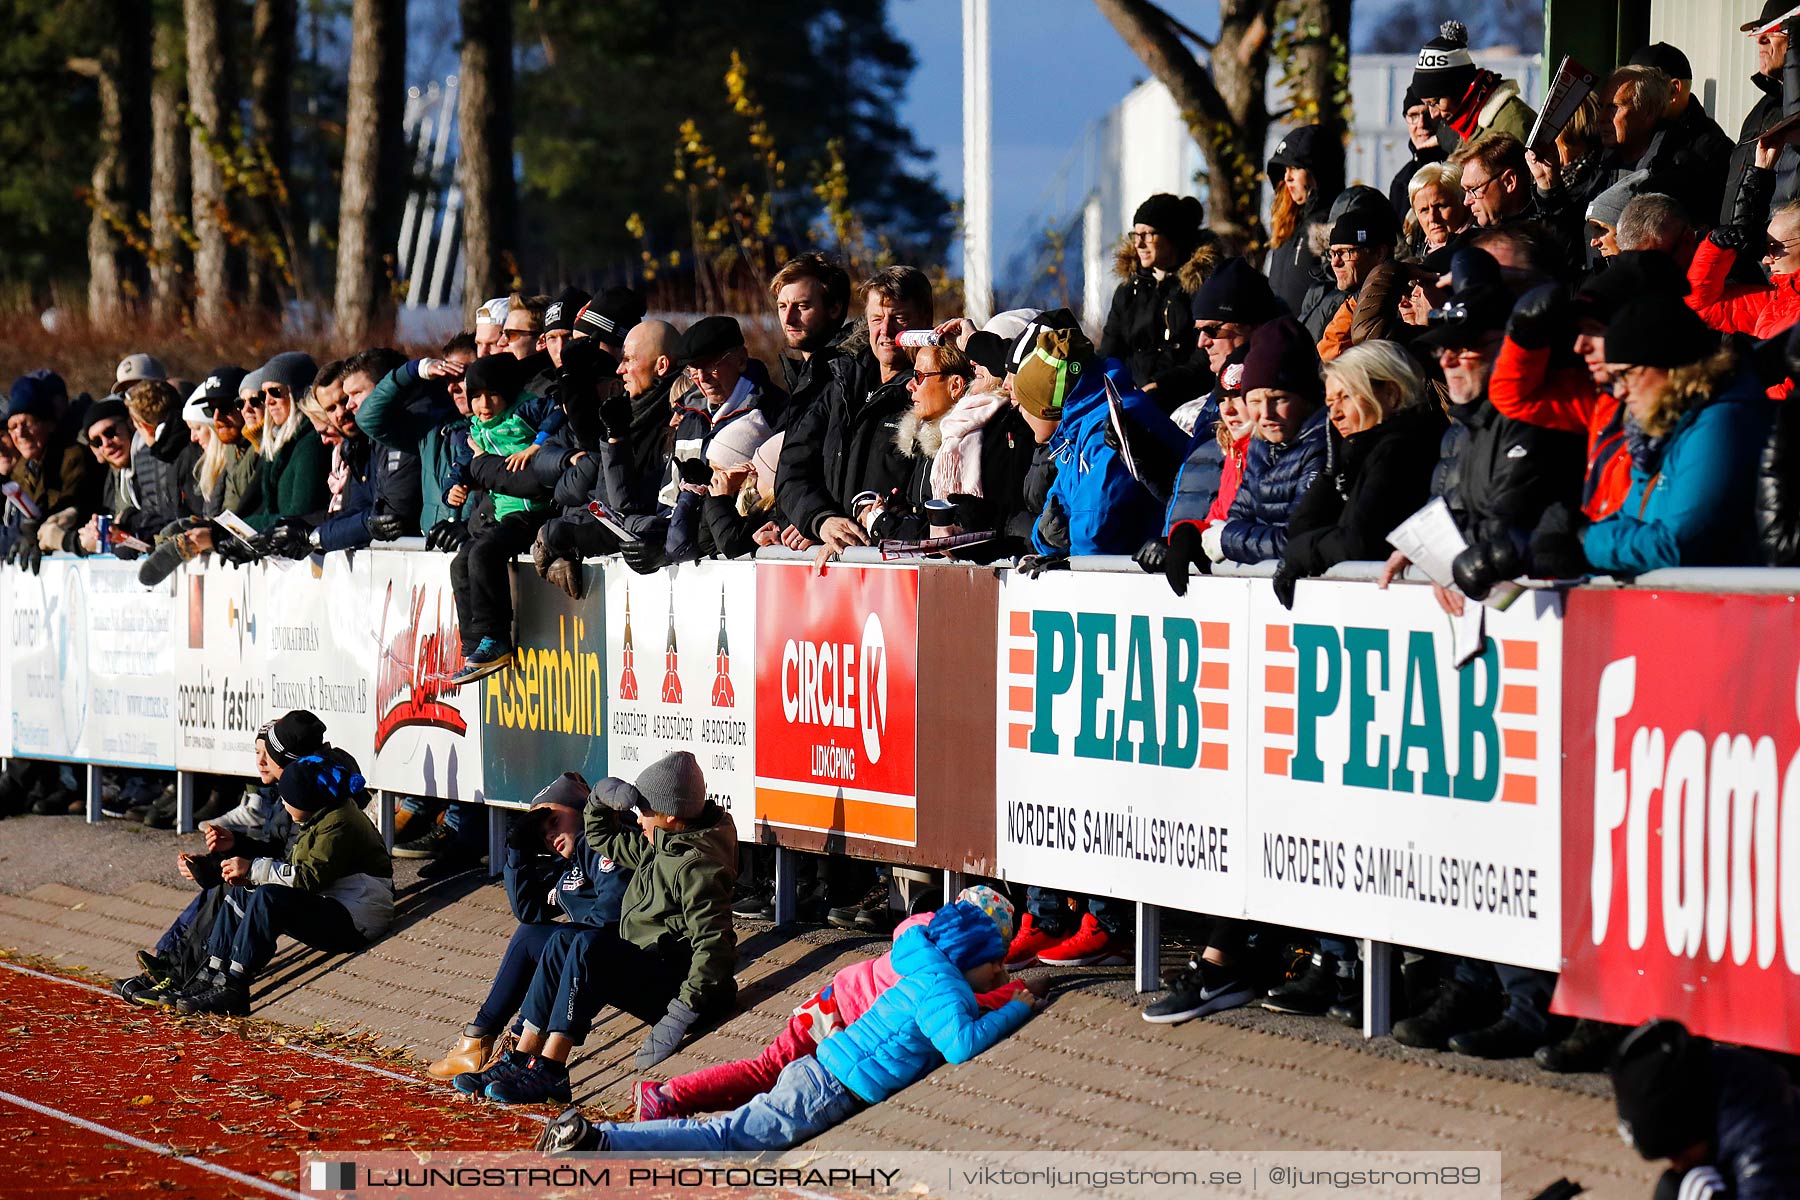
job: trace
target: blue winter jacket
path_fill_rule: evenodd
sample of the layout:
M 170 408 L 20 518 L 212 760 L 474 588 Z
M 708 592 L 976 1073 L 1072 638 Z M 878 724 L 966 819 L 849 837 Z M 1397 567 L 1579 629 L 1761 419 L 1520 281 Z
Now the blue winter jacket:
M 1129 554 L 1159 532 L 1165 507 L 1147 487 L 1131 476 L 1121 455 L 1104 440 L 1110 415 L 1101 372 L 1089 372 L 1066 401 L 1060 425 L 1047 446 L 1057 471 L 1044 506 L 1059 505 L 1069 522 L 1070 555 Z M 1136 389 L 1123 365 L 1114 358 L 1104 362 L 1103 375 L 1111 378 L 1138 431 L 1162 443 L 1171 459 L 1179 458 L 1189 439 L 1148 396 Z M 1033 528 L 1033 542 L 1039 554 L 1061 553 L 1060 548 L 1045 540 L 1039 528 Z
M 554 855 L 508 847 L 503 865 L 504 882 L 514 916 L 522 923 L 547 923 L 565 914 L 575 924 L 598 926 L 618 923 L 624 891 L 632 873 L 628 867 L 590 849 L 585 834 L 578 834 L 573 861 L 566 861 Z
M 1177 472 L 1162 531 L 1165 536 L 1175 525 L 1184 521 L 1203 522 L 1219 491 L 1223 476 L 1225 454 L 1216 437 L 1218 413 L 1216 400 L 1209 396 L 1197 417 L 1182 463 Z
M 443 383 L 421 379 L 417 371 L 424 360 L 414 359 L 395 369 L 366 397 L 354 416 L 357 424 L 371 440 L 388 448 L 416 455 L 421 459 L 421 529 L 428 530 L 443 519 L 461 517 L 462 511 L 446 504 L 443 497 L 456 464 L 466 466 L 473 453 L 467 442 L 469 418 L 458 415 Z
M 1720 1088 L 1712 1159 L 1733 1189 L 1728 1193 L 1735 1200 L 1775 1200 L 1800 1195 L 1800 1096 L 1776 1064 L 1743 1048 L 1714 1044 L 1711 1055 L 1713 1072 Z
M 1634 465 L 1628 493 L 1619 511 L 1589 527 L 1584 537 L 1585 553 L 1595 570 L 1622 575 L 1634 575 L 1665 567 L 1751 564 L 1760 561 L 1755 534 L 1754 501 L 1758 461 L 1769 427 L 1769 406 L 1753 375 L 1742 373 L 1715 401 L 1685 413 L 1668 437 L 1653 471 Z
M 927 935 L 928 926 L 917 926 L 903 932 L 894 944 L 890 959 L 900 979 L 857 1020 L 821 1043 L 815 1053 L 822 1067 L 868 1104 L 878 1103 L 923 1077 L 942 1062 L 967 1062 L 1024 1024 L 1031 1014 L 1030 1004 L 1016 999 L 982 1015 L 972 990 L 960 971 Z
M 1291 442 L 1275 445 L 1259 439 L 1252 442 L 1242 480 L 1222 531 L 1221 546 L 1227 559 L 1244 564 L 1282 558 L 1285 549 L 1288 520 L 1303 495 L 1326 466 L 1328 410 L 1322 406 L 1307 419 Z

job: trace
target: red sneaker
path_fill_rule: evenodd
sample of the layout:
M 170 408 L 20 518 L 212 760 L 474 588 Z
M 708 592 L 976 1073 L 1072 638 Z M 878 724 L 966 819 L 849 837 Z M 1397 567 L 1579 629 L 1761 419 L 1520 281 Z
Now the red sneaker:
M 1045 966 L 1091 966 L 1118 965 L 1130 962 L 1131 945 L 1129 939 L 1109 934 L 1099 923 L 1095 916 L 1091 912 L 1083 914 L 1081 925 L 1075 934 L 1053 945 L 1038 950 L 1038 961 Z
M 1023 917 L 1008 950 L 1004 965 L 1010 971 L 1020 970 L 1036 964 L 1040 961 L 1040 952 L 1061 944 L 1065 939 L 1063 935 L 1047 932 L 1038 927 L 1033 914 L 1027 912 Z
M 635 1120 L 640 1122 L 666 1119 L 678 1115 L 660 1083 L 646 1080 L 634 1084 L 633 1091 L 635 1106 Z

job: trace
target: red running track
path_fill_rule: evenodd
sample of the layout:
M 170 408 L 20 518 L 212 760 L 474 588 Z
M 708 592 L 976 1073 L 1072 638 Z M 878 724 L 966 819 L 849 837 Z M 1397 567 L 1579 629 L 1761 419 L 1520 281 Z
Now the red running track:
M 0 962 L 0 1196 L 75 1197 L 158 1195 L 202 1197 L 303 1196 L 299 1155 L 326 1151 L 373 1152 L 412 1149 L 516 1150 L 529 1148 L 542 1124 L 525 1113 L 461 1099 L 444 1084 L 246 1036 L 243 1024 L 131 1006 L 90 983 L 44 975 Z

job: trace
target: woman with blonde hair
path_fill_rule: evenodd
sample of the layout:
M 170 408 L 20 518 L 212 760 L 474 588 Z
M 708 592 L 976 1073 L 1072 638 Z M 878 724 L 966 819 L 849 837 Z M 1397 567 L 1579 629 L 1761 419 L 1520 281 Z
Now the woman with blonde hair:
M 1446 161 L 1422 165 L 1414 174 L 1407 186 L 1409 209 L 1405 221 L 1406 257 L 1414 261 L 1443 248 L 1472 227 L 1473 217 L 1465 203 L 1461 183 L 1461 164 Z
M 1275 579 L 1277 596 L 1291 607 L 1297 579 L 1321 575 L 1340 562 L 1386 558 L 1388 533 L 1426 502 L 1446 423 L 1443 412 L 1430 398 L 1423 374 L 1409 354 L 1393 341 L 1374 340 L 1354 346 L 1324 366 L 1326 404 L 1329 420 L 1326 466 L 1296 506 L 1290 520 L 1285 551 Z
M 324 510 L 329 496 L 327 488 L 328 452 L 302 410 L 302 402 L 311 395 L 318 372 L 315 361 L 304 353 L 290 352 L 276 355 L 258 371 L 263 391 L 264 413 L 259 450 L 263 460 L 262 511 L 247 520 L 259 530 L 270 530 L 279 525 L 300 535 L 281 537 L 263 548 L 267 551 L 279 547 L 286 552 L 304 551 L 306 539 L 296 520 Z
M 1641 297 L 1620 308 L 1608 325 L 1605 350 L 1626 409 L 1625 434 L 1632 463 L 1630 488 L 1620 509 L 1586 529 L 1582 546 L 1592 567 L 1599 572 L 1626 576 L 1676 566 L 1752 564 L 1759 561 L 1754 515 L 1757 464 L 1768 430 L 1771 409 L 1749 363 L 1678 298 L 1667 294 Z

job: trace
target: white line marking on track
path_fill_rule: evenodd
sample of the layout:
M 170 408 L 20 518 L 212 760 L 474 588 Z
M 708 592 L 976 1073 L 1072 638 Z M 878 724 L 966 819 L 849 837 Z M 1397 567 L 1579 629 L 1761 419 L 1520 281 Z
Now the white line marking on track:
M 283 1048 L 295 1050 L 304 1054 L 393 1080 L 432 1090 L 431 1085 L 418 1078 L 341 1057 L 328 1052 L 288 1042 Z M 78 980 L 66 978 L 1 961 L 0 967 L 22 974 L 89 991 L 108 997 L 116 995 L 110 989 Z M 547 1126 L 551 1118 L 531 1112 L 516 1112 L 516 1116 Z
M 182 1163 L 289 1200 L 312 1200 L 306 1194 L 288 1189 L 255 1176 L 243 1173 L 194 1156 L 179 1154 L 171 1147 L 142 1139 L 108 1126 L 0 1090 L 0 1100 L 74 1125 L 147 1151 L 170 1157 Z

